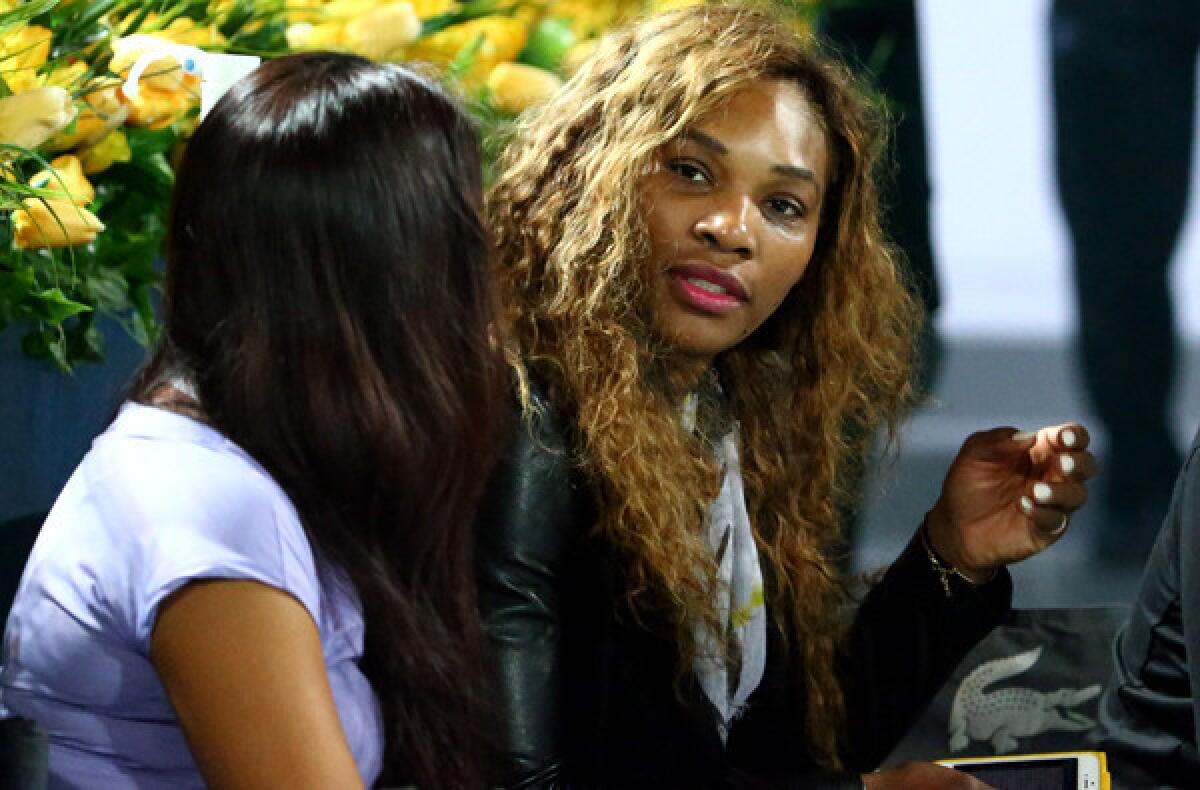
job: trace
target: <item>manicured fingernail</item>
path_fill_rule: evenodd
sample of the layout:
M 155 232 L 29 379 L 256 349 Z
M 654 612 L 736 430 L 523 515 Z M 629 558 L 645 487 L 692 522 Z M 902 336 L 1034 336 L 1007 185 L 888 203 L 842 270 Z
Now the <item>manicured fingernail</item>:
M 1077 437 L 1075 432 L 1071 429 L 1067 428 L 1061 431 L 1059 435 L 1060 440 L 1065 447 L 1074 447 L 1077 441 Z
M 1028 441 L 1036 436 L 1036 432 L 1028 431 L 1019 431 L 1011 435 L 1011 441 L 1021 442 Z
M 1036 483 L 1033 488 L 1033 495 L 1036 500 L 1043 503 L 1048 502 L 1052 497 L 1053 492 L 1050 486 L 1044 483 Z
M 1061 470 L 1064 474 L 1069 474 L 1073 472 L 1076 465 L 1073 457 L 1066 455 L 1062 455 L 1060 458 L 1059 463 Z
M 1020 507 L 1027 515 L 1032 513 L 1033 507 L 1033 502 L 1028 496 L 1022 495 L 1019 500 Z

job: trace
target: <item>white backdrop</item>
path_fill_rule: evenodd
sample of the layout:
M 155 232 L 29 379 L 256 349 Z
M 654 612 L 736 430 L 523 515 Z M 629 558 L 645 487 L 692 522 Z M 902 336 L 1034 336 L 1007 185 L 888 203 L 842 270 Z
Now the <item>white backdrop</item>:
M 949 336 L 1063 339 L 1073 331 L 1076 314 L 1069 280 L 1067 239 L 1054 185 L 1048 32 L 1049 0 L 918 0 L 934 201 L 934 236 L 944 300 L 939 324 Z M 1200 337 L 1200 171 L 1193 161 L 1191 203 L 1172 271 L 1179 326 L 1193 342 Z

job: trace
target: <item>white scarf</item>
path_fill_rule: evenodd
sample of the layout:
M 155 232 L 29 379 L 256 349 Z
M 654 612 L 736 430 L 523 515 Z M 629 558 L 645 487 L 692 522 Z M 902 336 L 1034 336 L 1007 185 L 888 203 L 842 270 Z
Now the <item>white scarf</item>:
M 763 575 L 747 508 L 740 466 L 735 426 L 713 449 L 723 472 L 722 488 L 709 510 L 708 539 L 718 562 L 717 586 L 714 595 L 718 619 L 727 629 L 724 640 L 714 635 L 701 623 L 692 624 L 697 647 L 693 670 L 716 715 L 719 733 L 724 743 L 731 725 L 761 681 L 765 670 L 767 633 Z M 698 398 L 690 394 L 684 405 L 683 424 L 689 432 L 695 426 Z M 740 668 L 730 666 L 730 658 L 736 664 L 740 656 Z M 729 677 L 736 668 L 737 678 Z

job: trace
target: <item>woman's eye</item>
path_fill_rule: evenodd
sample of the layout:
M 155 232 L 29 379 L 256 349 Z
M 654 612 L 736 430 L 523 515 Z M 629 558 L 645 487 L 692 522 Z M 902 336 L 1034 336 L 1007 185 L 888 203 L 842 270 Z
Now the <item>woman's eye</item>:
M 711 180 L 705 169 L 698 164 L 684 160 L 672 160 L 668 165 L 671 170 L 680 176 L 685 180 L 694 183 L 707 183 Z
M 767 202 L 771 212 L 778 216 L 788 219 L 798 219 L 804 217 L 806 213 L 804 206 L 799 202 L 793 199 L 780 197 L 769 198 Z

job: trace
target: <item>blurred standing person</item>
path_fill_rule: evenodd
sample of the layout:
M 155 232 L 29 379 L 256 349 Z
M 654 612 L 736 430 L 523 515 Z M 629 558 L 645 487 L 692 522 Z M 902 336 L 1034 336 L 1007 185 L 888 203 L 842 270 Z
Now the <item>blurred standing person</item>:
M 881 180 L 881 200 L 885 210 L 883 217 L 885 235 L 903 251 L 913 289 L 927 318 L 919 342 L 919 356 L 916 374 L 920 394 L 931 394 L 936 383 L 942 354 L 941 343 L 932 320 L 941 304 L 931 236 L 930 213 L 931 188 L 929 177 L 924 104 L 921 81 L 917 20 L 914 0 L 864 0 L 851 4 L 834 6 L 825 13 L 820 29 L 822 34 L 886 101 L 895 126 L 888 175 Z
M 851 4 L 835 5 L 824 12 L 819 31 L 886 105 L 893 124 L 890 148 L 885 159 L 885 173 L 879 180 L 884 235 L 902 252 L 910 287 L 925 318 L 917 339 L 917 358 L 913 373 L 919 398 L 932 395 L 941 365 L 942 343 L 933 320 L 941 303 L 931 237 L 930 210 L 931 196 L 915 0 L 863 0 Z M 854 546 L 858 523 L 857 513 L 846 511 L 841 516 L 850 546 Z
M 1196 52 L 1200 34 L 1200 1 L 1164 0 L 1141 4 L 1128 0 L 1054 0 L 1051 17 L 1057 178 L 1073 249 L 1074 275 L 1080 321 L 1080 350 L 1086 390 L 1108 436 L 1106 474 L 1101 496 L 1109 521 L 1100 536 L 1102 554 L 1143 559 L 1171 494 L 1171 483 L 1182 460 L 1168 425 L 1168 403 L 1176 367 L 1177 344 L 1166 271 L 1185 215 L 1194 120 Z

